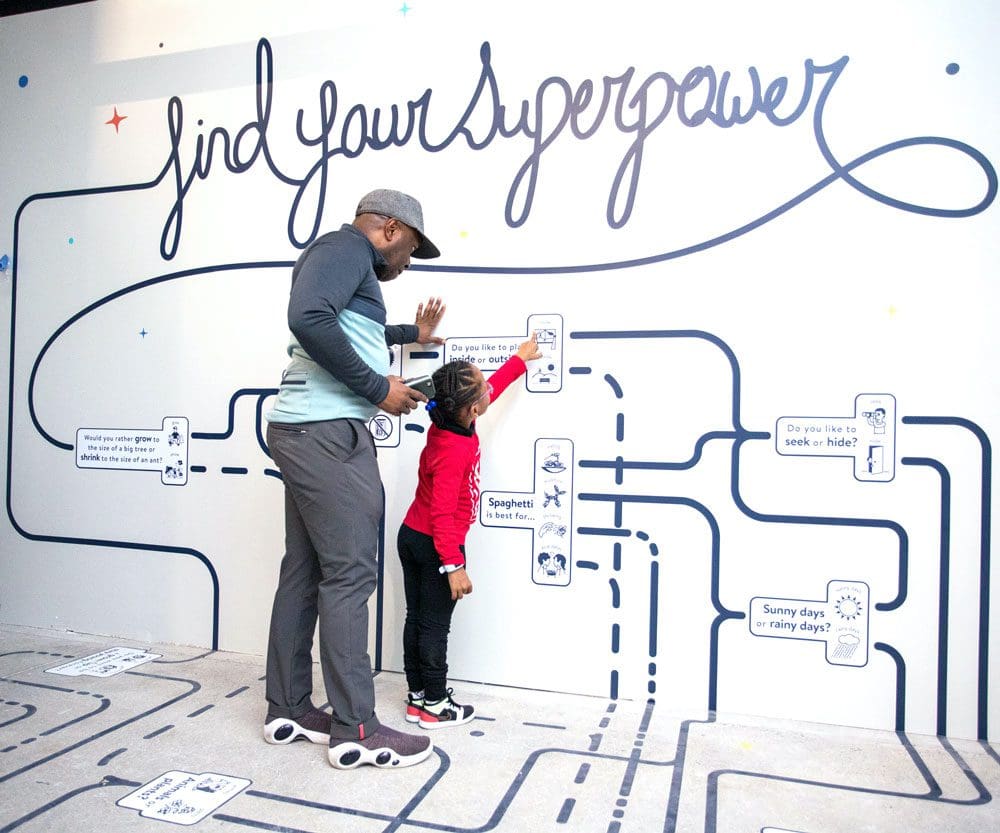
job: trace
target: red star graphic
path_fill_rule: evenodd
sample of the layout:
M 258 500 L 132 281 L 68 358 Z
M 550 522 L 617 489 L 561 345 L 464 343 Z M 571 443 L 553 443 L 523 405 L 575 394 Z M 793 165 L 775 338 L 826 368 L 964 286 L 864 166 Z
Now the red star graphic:
M 115 128 L 117 134 L 119 130 L 119 126 L 122 121 L 128 117 L 126 116 L 118 114 L 116 106 L 114 108 L 114 116 L 104 124 L 113 124 Z

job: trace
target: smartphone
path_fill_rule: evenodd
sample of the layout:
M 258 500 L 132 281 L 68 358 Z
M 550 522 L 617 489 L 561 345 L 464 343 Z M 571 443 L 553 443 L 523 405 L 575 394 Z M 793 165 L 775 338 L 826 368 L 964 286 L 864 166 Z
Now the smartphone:
M 435 389 L 432 377 L 428 375 L 423 375 L 403 380 L 407 386 L 419 391 L 430 399 L 434 397 L 435 393 Z

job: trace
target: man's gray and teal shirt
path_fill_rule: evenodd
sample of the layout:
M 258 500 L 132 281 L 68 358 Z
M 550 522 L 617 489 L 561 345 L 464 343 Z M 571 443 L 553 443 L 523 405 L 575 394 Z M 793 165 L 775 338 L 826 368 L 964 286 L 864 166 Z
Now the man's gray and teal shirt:
M 345 418 L 369 420 L 378 410 L 377 405 L 388 395 L 389 345 L 415 342 L 419 331 L 416 325 L 386 325 L 386 310 L 375 269 L 386 262 L 362 232 L 347 223 L 341 229 L 321 236 L 302 253 L 293 269 L 288 315 L 291 337 L 287 350 L 291 360 L 284 372 L 274 408 L 266 416 L 270 422 L 296 423 Z

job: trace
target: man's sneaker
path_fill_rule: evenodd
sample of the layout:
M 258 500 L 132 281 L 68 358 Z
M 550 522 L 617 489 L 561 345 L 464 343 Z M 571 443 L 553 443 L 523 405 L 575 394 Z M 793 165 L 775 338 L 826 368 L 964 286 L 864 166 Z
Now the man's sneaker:
M 352 769 L 364 764 L 369 764 L 382 768 L 394 768 L 410 766 L 419 763 L 429 757 L 433 749 L 429 738 L 415 735 L 406 734 L 385 726 L 380 726 L 370 737 L 362 740 L 340 740 L 334 739 L 330 746 L 328 754 L 329 761 L 332 766 L 339 769 Z
M 329 744 L 331 719 L 330 715 L 316 708 L 295 719 L 277 718 L 267 715 L 264 730 L 264 737 L 267 742 L 273 744 L 287 744 L 297 739 L 302 738 L 317 744 Z
M 474 715 L 474 707 L 470 705 L 462 705 L 455 703 L 451 696 L 453 690 L 449 688 L 444 698 L 435 702 L 425 700 L 419 716 L 418 723 L 423 729 L 435 729 L 461 725 L 470 722 Z
M 420 718 L 420 713 L 424 705 L 424 700 L 423 696 L 415 697 L 413 693 L 408 693 L 407 698 L 407 703 L 405 716 L 405 720 L 410 723 L 418 723 Z

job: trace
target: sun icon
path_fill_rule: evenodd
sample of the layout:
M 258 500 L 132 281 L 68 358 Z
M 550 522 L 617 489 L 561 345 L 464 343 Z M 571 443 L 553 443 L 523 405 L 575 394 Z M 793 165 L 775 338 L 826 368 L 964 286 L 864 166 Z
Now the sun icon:
M 863 607 L 854 596 L 842 596 L 836 603 L 836 612 L 844 619 L 849 621 L 858 618 L 863 612 Z

